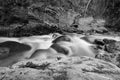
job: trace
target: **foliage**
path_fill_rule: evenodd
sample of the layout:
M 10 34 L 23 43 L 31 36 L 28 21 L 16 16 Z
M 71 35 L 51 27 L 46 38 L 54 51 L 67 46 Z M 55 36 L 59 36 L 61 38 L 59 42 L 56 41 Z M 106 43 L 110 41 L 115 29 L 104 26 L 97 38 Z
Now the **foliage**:
M 44 34 L 42 31 L 44 32 L 46 33 L 52 31 L 50 30 L 52 29 L 59 29 L 58 31 L 62 32 L 61 31 L 61 30 L 71 32 L 78 31 L 75 27 L 79 25 L 77 23 L 80 18 L 85 17 L 91 16 L 95 18 L 105 19 L 107 22 L 106 24 L 108 25 L 109 24 L 113 26 L 118 24 L 119 20 L 120 21 L 118 17 L 119 15 L 119 5 L 118 5 L 120 1 L 118 0 L 4 0 L 0 0 L 0 31 L 2 31 L 6 34 L 9 34 L 6 36 L 23 36 L 25 33 L 25 37 L 27 33 L 27 35 Z M 54 32 L 57 30 L 53 30 L 52 32 Z M 76 26 L 72 27 L 70 27 L 74 25 Z M 46 30 L 47 31 L 44 31 L 42 30 Z M 48 28 L 46 28 L 47 25 Z M 50 29 L 48 30 L 46 29 Z M 2 35 L 1 33 L 0 35 Z

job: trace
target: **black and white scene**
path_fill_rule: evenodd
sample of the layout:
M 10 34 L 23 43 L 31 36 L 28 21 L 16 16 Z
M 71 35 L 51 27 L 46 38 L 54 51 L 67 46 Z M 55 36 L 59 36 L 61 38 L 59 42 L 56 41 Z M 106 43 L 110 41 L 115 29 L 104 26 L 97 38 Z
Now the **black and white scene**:
M 0 0 L 0 80 L 120 80 L 120 0 Z

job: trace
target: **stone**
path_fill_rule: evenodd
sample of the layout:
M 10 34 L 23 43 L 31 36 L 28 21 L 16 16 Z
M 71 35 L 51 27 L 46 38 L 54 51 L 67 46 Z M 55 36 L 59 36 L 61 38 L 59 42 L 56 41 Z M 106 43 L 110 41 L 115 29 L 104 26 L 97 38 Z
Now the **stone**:
M 36 61 L 33 60 L 23 61 L 13 65 L 11 68 L 0 68 L 0 79 L 5 80 L 119 80 L 120 78 L 120 68 L 119 68 L 115 65 L 111 63 L 103 61 L 103 60 L 96 59 L 88 57 L 72 57 L 70 58 L 62 58 L 58 60 L 57 59 L 53 59 Z
M 10 49 L 6 47 L 0 47 L 0 59 L 2 59 L 8 56 L 10 51 Z

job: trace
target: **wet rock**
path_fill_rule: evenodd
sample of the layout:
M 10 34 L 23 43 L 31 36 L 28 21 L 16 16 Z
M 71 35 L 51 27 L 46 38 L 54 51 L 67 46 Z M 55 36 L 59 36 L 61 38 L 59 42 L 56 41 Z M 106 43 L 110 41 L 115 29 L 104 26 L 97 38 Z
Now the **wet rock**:
M 10 49 L 6 47 L 0 47 L 0 59 L 2 59 L 8 56 L 10 51 Z
M 111 39 L 105 39 L 107 38 L 103 39 L 103 42 L 106 44 L 113 43 L 117 42 L 115 40 Z
M 103 53 L 105 54 L 100 54 L 96 55 L 95 59 L 96 58 L 109 62 L 110 62 L 114 64 L 117 63 L 113 60 L 116 58 L 116 54 L 112 53 L 114 54 L 110 54 L 106 52 Z
M 10 49 L 10 52 L 14 53 L 15 52 L 21 52 L 26 51 L 31 49 L 31 46 L 27 45 L 26 44 L 14 41 L 6 41 L 1 43 L 0 42 L 0 47 L 6 47 Z
M 96 58 L 109 62 L 113 63 L 114 64 L 120 68 L 120 52 L 115 52 L 117 53 L 113 53 L 111 54 L 107 53 L 103 55 L 97 55 Z
M 111 63 L 107 62 L 106 62 L 102 60 L 86 57 L 72 57 L 70 58 L 62 58 L 58 60 L 59 59 L 52 59 L 46 60 L 48 59 L 37 61 L 33 60 L 23 61 L 13 65 L 11 68 L 0 68 L 0 79 L 5 80 L 119 80 L 120 78 L 120 68 L 119 68 L 115 65 Z
M 95 39 L 94 43 L 98 45 L 99 45 L 103 46 L 104 44 L 104 42 L 100 39 Z
M 120 51 L 120 41 L 119 41 L 115 43 L 116 47 L 116 50 Z
M 119 65 L 120 61 L 119 61 L 119 54 L 120 54 L 120 42 L 119 41 L 116 41 L 111 39 L 103 39 L 104 45 L 102 47 L 100 45 L 97 45 L 99 50 L 100 49 L 101 51 L 103 51 L 103 54 L 97 54 L 95 58 L 97 58 L 105 61 L 110 62 L 118 66 L 119 68 L 120 66 L 119 66 L 120 64 Z M 100 48 L 101 47 L 101 48 Z
M 95 39 L 94 44 L 96 44 L 97 48 L 100 49 L 104 50 L 110 53 L 114 53 L 118 48 L 119 47 L 119 43 L 117 41 L 110 39 L 105 39 L 107 38 L 103 39 Z
M 71 42 L 71 39 L 67 36 L 61 36 L 52 41 L 54 43 L 61 42 L 59 41 L 64 41 Z
M 21 60 L 21 59 L 25 59 L 28 54 L 27 55 L 27 51 L 31 50 L 31 46 L 18 42 L 14 41 L 6 41 L 1 43 L 0 44 L 0 54 L 1 52 L 0 57 L 0 67 L 6 66 L 10 66 L 15 63 Z
M 113 53 L 117 50 L 116 49 L 115 43 L 111 43 L 106 45 L 105 46 L 105 51 L 110 52 L 108 53 Z
M 102 39 L 96 39 L 94 40 L 94 44 L 95 44 L 97 49 L 104 49 L 104 46 L 105 44 Z
M 110 53 L 115 53 L 116 51 L 120 51 L 120 42 L 119 41 L 117 42 L 112 42 L 108 44 L 105 45 L 105 51 L 109 52 Z
M 118 66 L 120 69 L 120 53 L 118 53 L 115 58 L 114 60 L 114 64 Z

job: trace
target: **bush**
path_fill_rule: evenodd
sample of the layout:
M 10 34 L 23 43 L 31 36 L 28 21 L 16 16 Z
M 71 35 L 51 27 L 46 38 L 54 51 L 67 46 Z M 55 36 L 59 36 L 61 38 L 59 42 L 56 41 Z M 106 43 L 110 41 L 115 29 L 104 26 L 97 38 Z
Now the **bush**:
M 0 0 L 0 29 L 1 27 L 0 31 L 2 31 L 9 35 L 6 36 L 13 36 L 17 34 L 15 30 L 16 30 L 16 27 L 21 34 L 22 30 L 29 30 L 38 27 L 43 27 L 47 25 L 50 27 L 56 26 L 57 29 L 60 28 L 66 31 L 72 28 L 70 31 L 73 30 L 74 32 L 74 28 L 70 27 L 72 25 L 76 22 L 76 20 L 82 17 L 86 17 L 91 16 L 95 18 L 105 19 L 106 21 L 106 25 L 108 26 L 112 26 L 112 29 L 115 25 L 119 30 L 119 20 L 120 22 L 119 15 L 120 17 L 119 11 L 120 13 L 119 5 L 120 1 L 118 0 L 4 0 Z M 21 27 L 19 30 L 18 27 Z M 14 34 L 9 34 L 9 33 L 13 33 Z M 30 33 L 31 34 L 32 30 Z M 2 35 L 1 33 L 0 35 Z

